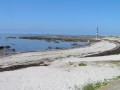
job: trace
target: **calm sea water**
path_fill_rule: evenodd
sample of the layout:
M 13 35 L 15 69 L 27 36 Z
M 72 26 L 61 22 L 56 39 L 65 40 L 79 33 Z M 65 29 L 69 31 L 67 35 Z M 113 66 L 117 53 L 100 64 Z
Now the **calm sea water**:
M 35 40 L 23 39 L 19 39 L 18 37 L 23 36 L 25 35 L 21 34 L 10 34 L 12 35 L 8 34 L 0 34 L 0 46 L 9 46 L 12 48 L 10 49 L 15 49 L 15 52 L 7 51 L 8 52 L 10 53 L 23 52 L 37 51 L 41 51 L 51 49 L 59 48 L 66 49 L 76 47 L 72 45 L 74 42 L 70 42 L 66 41 L 67 42 L 59 41 L 60 42 L 51 41 L 49 42 L 45 40 Z M 75 42 L 79 45 L 77 47 L 83 46 L 87 44 L 86 42 Z M 6 38 L 8 37 L 16 37 L 18 38 Z M 4 52 L 1 53 L 6 53 L 6 51 L 4 51 Z

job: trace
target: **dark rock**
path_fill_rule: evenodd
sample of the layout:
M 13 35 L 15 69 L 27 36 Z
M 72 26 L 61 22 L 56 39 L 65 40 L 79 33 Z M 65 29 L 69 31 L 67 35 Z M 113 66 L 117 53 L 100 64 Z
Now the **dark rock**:
M 63 48 L 57 47 L 54 48 L 57 49 L 61 49 Z
M 12 37 L 5 37 L 8 38 L 16 39 L 18 37 L 14 37 L 10 36 Z
M 54 41 L 54 43 L 59 43 L 59 41 Z
M 49 45 L 48 49 L 52 49 L 51 45 L 50 47 Z
M 8 49 L 12 47 L 9 46 L 0 46 L 0 50 L 3 50 L 4 48 Z
M 4 48 L 12 48 L 9 46 L 4 46 Z
M 73 43 L 70 45 L 77 46 L 79 45 L 77 43 Z
M 0 46 L 0 50 L 3 50 L 4 48 L 4 46 Z

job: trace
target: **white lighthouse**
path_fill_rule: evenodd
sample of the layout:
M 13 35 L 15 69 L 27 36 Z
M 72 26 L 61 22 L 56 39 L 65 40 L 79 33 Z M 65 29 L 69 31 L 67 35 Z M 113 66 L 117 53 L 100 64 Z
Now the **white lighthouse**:
M 96 34 L 96 38 L 98 38 L 98 35 L 99 31 L 97 30 L 99 30 L 97 25 Z

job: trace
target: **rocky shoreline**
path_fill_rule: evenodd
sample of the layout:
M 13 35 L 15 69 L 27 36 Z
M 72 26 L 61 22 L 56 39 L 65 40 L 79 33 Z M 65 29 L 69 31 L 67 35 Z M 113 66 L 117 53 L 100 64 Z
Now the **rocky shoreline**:
M 95 43 L 91 45 L 79 48 L 70 49 L 66 50 L 58 50 L 39 52 L 31 52 L 18 54 L 2 58 L 0 58 L 0 82 L 1 86 L 0 89 L 3 90 L 28 90 L 31 88 L 34 90 L 76 90 L 76 87 L 81 88 L 87 84 L 92 82 L 93 83 L 103 81 L 106 79 L 110 79 L 116 76 L 120 76 L 120 68 L 118 64 L 119 61 L 120 63 L 120 54 L 118 53 L 115 55 L 102 56 L 92 57 L 85 57 L 87 56 L 102 53 L 108 51 L 117 50 L 119 47 L 119 42 L 113 42 L 105 40 L 103 40 Z M 19 87 L 20 85 L 24 87 Z
M 120 54 L 120 42 L 116 41 L 110 41 L 109 39 L 109 42 L 115 43 L 117 46 L 111 50 L 108 50 L 103 52 L 99 52 L 99 53 L 86 56 L 87 57 L 91 57 L 104 56 L 111 55 Z
M 96 50 L 89 49 L 93 51 L 89 51 L 89 50 L 86 52 L 87 49 L 91 48 L 93 45 L 93 49 L 94 49 L 94 45 L 98 45 L 97 47 L 99 47 L 99 45 L 98 43 L 101 43 L 102 41 L 97 43 L 96 43 L 88 45 L 89 46 L 85 46 L 78 49 L 77 48 L 73 49 L 60 50 L 54 51 L 55 50 L 51 51 L 37 52 L 31 52 L 18 54 L 2 58 L 0 59 L 2 60 L 0 64 L 0 72 L 14 70 L 27 67 L 34 66 L 41 66 L 42 63 L 42 66 L 45 66 L 48 64 L 49 65 L 52 59 L 52 61 L 53 61 L 57 59 L 63 58 L 78 57 L 89 57 L 98 56 L 102 54 L 105 55 L 109 54 L 113 54 L 113 51 L 119 49 L 120 47 L 117 42 L 115 43 L 116 42 L 107 41 L 103 41 L 104 42 L 108 42 L 112 43 L 116 45 L 115 47 L 110 49 L 101 51 L 102 50 L 98 51 L 95 52 L 95 51 Z M 19 56 L 23 55 L 24 57 L 24 54 L 28 55 L 30 54 L 31 56 L 30 57 L 33 56 L 32 58 L 29 59 L 31 60 L 26 61 L 25 59 L 28 59 L 29 57 L 30 56 L 27 56 L 22 59 L 24 59 L 21 63 L 21 61 L 16 61 L 16 60 L 18 57 L 18 59 L 23 58 Z M 12 62 L 9 62 L 9 58 L 12 58 L 13 57 L 13 58 Z M 102 47 L 101 45 L 101 50 L 104 46 Z M 105 52 L 111 52 L 109 53 L 105 54 L 107 53 Z M 17 58 L 13 59 L 15 58 L 14 57 L 15 57 L 17 56 Z M 80 51 L 77 50 L 81 49 L 80 50 Z M 36 56 L 37 53 L 38 56 Z M 46 63 L 43 62 L 47 62 L 47 64 Z M 50 55 L 48 54 L 51 53 Z M 51 54 L 54 53 L 56 54 Z M 36 59 L 39 58 L 41 59 Z M 32 60 L 35 59 L 37 60 Z M 35 55 L 36 57 L 34 57 Z M 70 52 L 72 53 L 69 53 Z M 48 55 L 45 55 L 46 54 Z M 6 61 L 8 62 L 5 62 Z M 3 62 L 5 63 L 2 63 Z

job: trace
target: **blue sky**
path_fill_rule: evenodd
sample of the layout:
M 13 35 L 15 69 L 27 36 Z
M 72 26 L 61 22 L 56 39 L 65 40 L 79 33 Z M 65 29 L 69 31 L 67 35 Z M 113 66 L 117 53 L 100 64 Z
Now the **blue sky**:
M 87 35 L 94 35 L 96 31 L 95 31 L 97 26 L 99 26 L 101 36 L 102 35 L 120 35 L 120 0 L 0 0 L 0 33 L 26 33 L 41 34 L 42 32 L 45 34 L 60 34 Z

